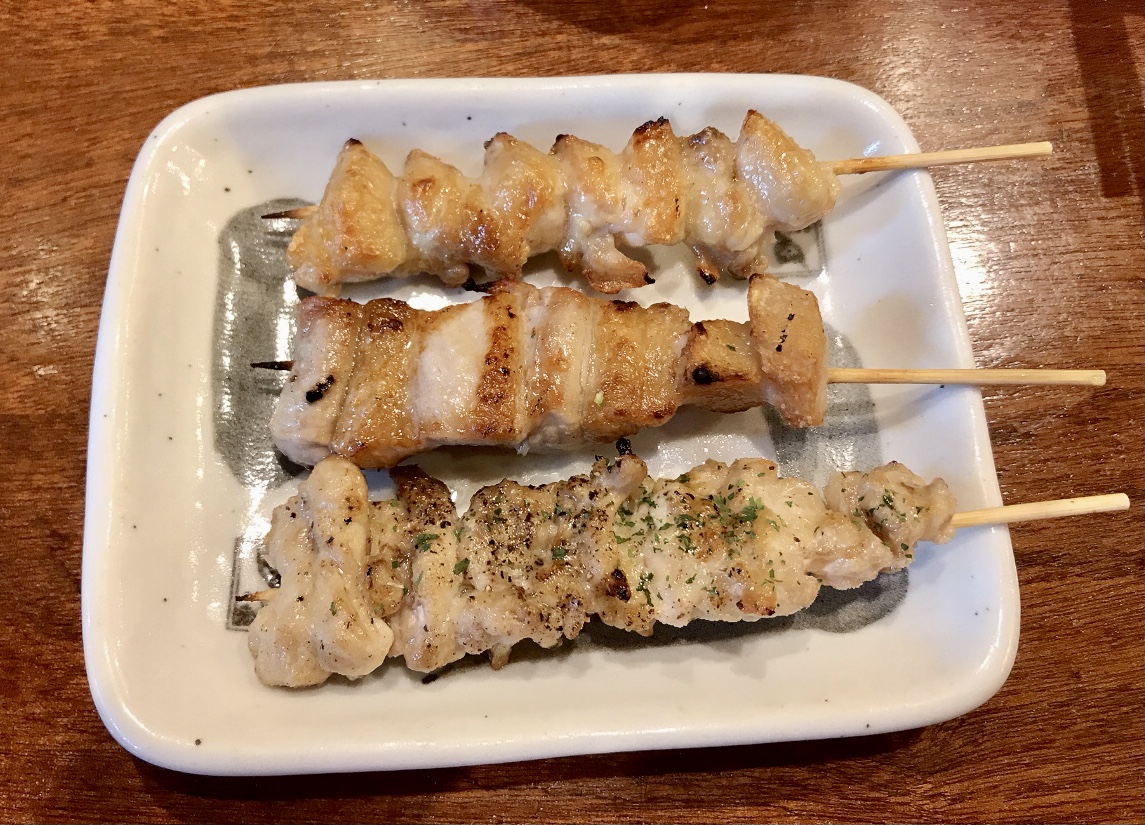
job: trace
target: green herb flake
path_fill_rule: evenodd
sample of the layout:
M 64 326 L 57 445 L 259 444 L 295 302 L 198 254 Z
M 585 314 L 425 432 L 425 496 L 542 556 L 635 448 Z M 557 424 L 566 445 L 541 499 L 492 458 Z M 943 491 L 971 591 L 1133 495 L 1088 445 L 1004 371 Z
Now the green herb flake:
M 594 405 L 599 407 L 603 406 L 604 400 L 604 391 L 598 391 L 595 395 L 593 401 Z
M 753 522 L 756 518 L 759 511 L 764 509 L 764 504 L 754 497 L 749 497 L 749 500 L 742 510 L 739 516 L 739 522 L 744 523 Z
M 648 606 L 653 606 L 652 597 L 647 585 L 654 577 L 651 572 L 640 574 L 638 586 L 635 588 L 637 592 L 642 592 L 645 596 Z
M 690 482 L 690 477 L 687 473 L 683 473 L 675 480 L 680 483 L 685 483 L 685 484 Z
M 453 568 L 453 574 L 458 575 L 462 574 L 468 569 L 470 560 L 466 557 L 458 561 Z
M 554 561 L 565 558 L 567 554 L 567 549 L 563 546 L 552 547 L 551 556 Z
M 736 347 L 734 345 L 728 344 L 727 343 L 727 348 L 731 351 L 735 352 L 736 351 Z
M 425 552 L 429 547 L 430 543 L 441 537 L 437 534 L 420 533 L 415 538 L 415 547 L 418 552 Z
M 330 611 L 332 615 L 336 615 L 337 613 L 336 603 L 333 600 L 330 604 Z

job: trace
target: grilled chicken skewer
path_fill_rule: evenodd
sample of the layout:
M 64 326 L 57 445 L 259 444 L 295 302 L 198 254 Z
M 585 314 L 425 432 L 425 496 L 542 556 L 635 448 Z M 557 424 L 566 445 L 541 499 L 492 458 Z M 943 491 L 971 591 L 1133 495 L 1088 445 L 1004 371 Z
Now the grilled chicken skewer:
M 292 499 L 273 512 L 267 558 L 280 575 L 280 587 L 258 595 L 267 601 L 251 625 L 249 644 L 259 679 L 269 685 L 302 686 L 323 683 L 333 672 L 356 679 L 373 671 L 388 657 L 401 657 L 414 671 L 431 672 L 470 653 L 490 652 L 495 668 L 505 663 L 512 645 L 529 638 L 546 648 L 576 637 L 593 615 L 606 624 L 649 636 L 657 623 L 679 627 L 694 620 L 751 621 L 798 612 L 812 603 L 823 585 L 846 590 L 911 563 L 918 541 L 946 542 L 953 534 L 954 497 L 941 479 L 927 483 L 896 462 L 869 472 L 836 473 L 822 494 L 805 480 L 779 478 L 773 461 L 744 458 L 729 465 L 710 460 L 675 479 L 651 479 L 639 457 L 623 453 L 618 460 L 597 460 L 589 474 L 533 488 L 508 481 L 477 491 L 466 513 L 459 516 L 444 485 L 411 466 L 393 470 L 397 499 L 371 503 L 361 471 L 342 457 L 322 460 Z
M 794 427 L 821 424 L 826 407 L 826 336 L 814 294 L 769 276 L 754 276 L 748 289 L 749 324 L 718 320 L 691 323 L 686 310 L 666 303 L 644 308 L 634 303 L 594 299 L 564 287 L 536 288 L 522 282 L 500 281 L 480 300 L 429 313 L 388 298 L 363 304 L 317 296 L 302 301 L 292 369 L 272 415 L 271 430 L 276 446 L 292 461 L 312 465 L 330 453 L 345 456 L 364 468 L 390 467 L 413 454 L 446 445 L 479 445 L 551 450 L 589 441 L 611 441 L 668 421 L 683 404 L 729 413 L 771 402 Z
M 634 303 L 593 299 L 568 288 L 536 288 L 520 282 L 498 281 L 481 300 L 428 313 L 388 298 L 363 304 L 315 296 L 301 302 L 294 360 L 258 366 L 289 366 L 290 374 L 272 415 L 271 430 L 276 446 L 296 463 L 313 464 L 333 453 L 368 468 L 391 467 L 412 454 L 447 445 L 509 446 L 521 452 L 567 448 L 585 441 L 611 441 L 666 422 L 685 404 L 721 412 L 742 411 L 768 402 L 794 427 L 821 425 L 826 412 L 826 386 L 830 381 L 999 382 L 1036 382 L 1044 377 L 1027 371 L 961 371 L 971 377 L 940 370 L 933 377 L 921 372 L 827 370 L 827 338 L 814 294 L 769 276 L 753 276 L 748 289 L 749 323 L 715 320 L 691 323 L 685 310 L 666 303 L 644 308 Z M 1055 383 L 1103 383 L 1101 371 L 1048 371 Z
M 548 154 L 501 132 L 486 143 L 483 173 L 476 179 L 465 178 L 458 169 L 418 149 L 410 153 L 398 177 L 356 139 L 345 143 L 320 203 L 295 232 L 287 253 L 298 285 L 320 294 L 336 294 L 343 283 L 427 272 L 454 286 L 469 279 L 471 264 L 495 278 L 518 278 L 528 257 L 556 249 L 568 270 L 580 269 L 594 289 L 609 294 L 653 282 L 643 265 L 619 251 L 617 242 L 633 247 L 685 243 L 695 252 L 699 274 L 710 283 L 724 270 L 741 279 L 765 270 L 765 253 L 777 231 L 807 227 L 830 211 L 840 188 L 834 173 L 758 112 L 748 111 L 736 143 L 711 126 L 690 137 L 677 137 L 665 118 L 640 126 L 620 153 L 570 135 L 561 135 Z

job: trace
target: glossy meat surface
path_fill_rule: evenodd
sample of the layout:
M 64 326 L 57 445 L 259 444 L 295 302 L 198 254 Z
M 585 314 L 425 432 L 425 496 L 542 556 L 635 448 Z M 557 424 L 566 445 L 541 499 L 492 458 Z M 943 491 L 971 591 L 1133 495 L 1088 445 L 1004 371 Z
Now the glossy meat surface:
M 344 146 L 319 205 L 295 233 L 287 253 L 298 284 L 319 294 L 336 294 L 341 283 L 426 272 L 453 286 L 465 282 L 472 266 L 497 279 L 517 279 L 528 257 L 555 250 L 569 270 L 580 270 L 594 289 L 609 294 L 653 282 L 644 265 L 617 248 L 686 243 L 696 255 L 698 274 L 711 283 L 725 270 L 742 279 L 766 271 L 765 251 L 777 230 L 803 229 L 831 210 L 840 189 L 834 174 L 760 113 L 749 110 L 736 143 L 713 127 L 689 137 L 677 137 L 665 118 L 638 127 L 621 153 L 571 135 L 560 135 L 548 155 L 502 132 L 486 143 L 483 173 L 467 179 L 457 168 L 420 150 L 411 151 L 398 177 L 356 139 Z
M 896 462 L 869 472 L 836 473 L 823 495 L 804 480 L 780 478 L 773 461 L 743 458 L 729 465 L 710 460 L 674 479 L 652 479 L 638 456 L 624 455 L 615 460 L 599 459 L 588 474 L 536 487 L 505 481 L 477 491 L 464 514 L 458 514 L 444 485 L 411 466 L 394 469 L 397 499 L 366 506 L 361 473 L 342 457 L 323 460 L 295 498 L 275 511 L 267 555 L 281 575 L 281 587 L 257 615 L 250 642 L 259 678 L 269 684 L 297 686 L 319 683 L 335 672 L 357 679 L 381 663 L 383 655 L 402 657 L 409 668 L 427 673 L 469 654 L 489 652 L 495 667 L 504 664 L 513 645 L 528 638 L 546 649 L 578 635 L 590 619 L 648 636 L 657 623 L 680 627 L 694 620 L 751 621 L 794 613 L 812 604 L 823 585 L 848 589 L 911 563 L 917 542 L 949 540 L 955 502 L 942 479 L 927 483 Z
M 636 303 L 593 299 L 566 288 L 536 288 L 521 282 L 499 281 L 484 298 L 431 313 L 387 298 L 363 304 L 317 296 L 302 301 L 294 363 L 270 423 L 276 445 L 290 460 L 311 465 L 329 453 L 346 456 L 362 467 L 391 467 L 410 455 L 444 445 L 506 446 L 521 451 L 563 449 L 585 441 L 608 442 L 669 421 L 683 404 L 732 413 L 771 402 L 793 426 L 822 424 L 826 406 L 826 337 L 814 295 L 770 276 L 754 276 L 748 290 L 750 324 L 714 320 L 692 324 L 685 309 L 663 303 L 644 308 Z

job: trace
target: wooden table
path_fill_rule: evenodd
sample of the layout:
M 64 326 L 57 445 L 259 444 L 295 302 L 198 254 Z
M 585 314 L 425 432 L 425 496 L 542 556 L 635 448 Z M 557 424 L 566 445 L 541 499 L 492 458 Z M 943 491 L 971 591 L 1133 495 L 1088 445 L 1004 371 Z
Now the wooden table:
M 119 3 L 8 3 L 2 13 L 3 177 L 0 294 L 6 320 L 0 327 L 8 392 L 0 400 L 2 555 L 0 821 L 207 820 L 895 821 L 1143 821 L 1142 348 L 1142 15 L 1140 2 L 886 2 L 819 3 L 443 1 L 439 2 L 266 4 L 261 12 L 232 0 L 130 1 Z M 643 72 L 653 71 L 781 72 L 835 76 L 875 90 L 902 113 L 925 148 L 1050 139 L 1059 149 L 1051 160 L 1007 167 L 947 168 L 934 173 L 980 366 L 1098 367 L 1109 371 L 1107 388 L 989 391 L 987 408 L 1004 497 L 1010 502 L 1121 490 L 1134 497 L 1129 513 L 1027 525 L 1012 531 L 1023 597 L 1021 648 L 1012 675 L 994 699 L 962 718 L 921 730 L 840 741 L 601 756 L 467 769 L 289 779 L 209 779 L 175 774 L 135 760 L 112 740 L 95 713 L 84 672 L 79 608 L 86 427 L 97 322 L 120 201 L 133 160 L 149 130 L 174 107 L 209 93 L 255 85 L 342 78 Z

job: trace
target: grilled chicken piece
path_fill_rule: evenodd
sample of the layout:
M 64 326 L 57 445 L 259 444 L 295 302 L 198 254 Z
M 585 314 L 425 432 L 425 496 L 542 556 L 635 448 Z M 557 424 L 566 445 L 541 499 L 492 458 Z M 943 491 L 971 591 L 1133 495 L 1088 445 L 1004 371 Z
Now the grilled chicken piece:
M 666 303 L 644 308 L 634 303 L 593 299 L 565 288 L 538 289 L 520 282 L 499 281 L 483 299 L 434 312 L 420 311 L 388 298 L 363 304 L 316 296 L 302 301 L 294 364 L 272 417 L 271 430 L 277 447 L 294 462 L 312 464 L 329 454 L 343 455 L 363 467 L 391 467 L 412 454 L 444 445 L 508 446 L 523 451 L 560 449 L 585 441 L 611 441 L 667 422 L 682 404 L 731 413 L 771 402 L 794 427 L 822 424 L 826 406 L 826 338 L 814 295 L 768 276 L 755 276 L 749 285 L 749 325 L 714 320 L 691 324 L 685 310 Z
M 791 614 L 813 603 L 822 585 L 847 589 L 910 564 L 917 541 L 948 541 L 955 501 L 941 478 L 928 484 L 896 462 L 868 473 L 836 473 L 824 497 L 806 481 L 780 478 L 772 461 L 744 458 L 729 465 L 710 460 L 675 479 L 650 479 L 643 461 L 629 453 L 616 460 L 598 460 L 588 474 L 534 488 L 507 481 L 477 491 L 464 515 L 458 516 L 445 486 L 411 466 L 393 470 L 398 499 L 366 506 L 361 473 L 345 459 L 332 457 L 320 463 L 297 497 L 276 510 L 269 538 L 269 557 L 280 573 L 282 586 L 258 614 L 249 640 L 259 678 L 267 684 L 299 686 L 319 683 L 335 672 L 357 679 L 377 666 L 384 655 L 400 656 L 413 671 L 431 672 L 468 654 L 489 652 L 495 668 L 504 664 L 513 645 L 527 638 L 548 649 L 576 637 L 592 616 L 609 625 L 649 636 L 657 623 L 680 627 L 694 620 L 747 621 Z M 340 554 L 341 568 L 331 567 L 331 553 Z
M 454 167 L 417 149 L 410 153 L 398 178 L 357 140 L 346 142 L 318 207 L 301 223 L 287 251 L 297 284 L 320 294 L 337 294 L 341 283 L 427 272 L 454 286 L 467 280 L 472 265 L 499 279 L 517 279 L 528 257 L 556 249 L 567 269 L 580 269 L 594 289 L 608 294 L 653 282 L 643 265 L 617 249 L 618 242 L 633 247 L 686 243 L 696 254 L 699 273 L 710 284 L 726 269 L 740 279 L 765 271 L 765 251 L 777 231 L 807 227 L 830 211 L 840 188 L 834 174 L 760 113 L 749 110 L 736 143 L 713 127 L 687 138 L 677 138 L 667 120 L 650 121 L 637 129 L 621 153 L 570 135 L 560 135 L 548 155 L 502 132 L 486 143 L 484 172 L 476 179 L 466 178 Z
M 300 486 L 299 495 L 274 511 L 270 535 L 268 561 L 281 573 L 283 584 L 277 598 L 259 611 L 250 629 L 249 645 L 259 679 L 270 684 L 318 684 L 333 672 L 356 678 L 373 671 L 385 658 L 395 638 L 390 628 L 376 612 L 367 586 L 371 571 L 367 556 L 371 544 L 370 513 L 366 483 L 360 471 L 347 461 L 322 461 Z

